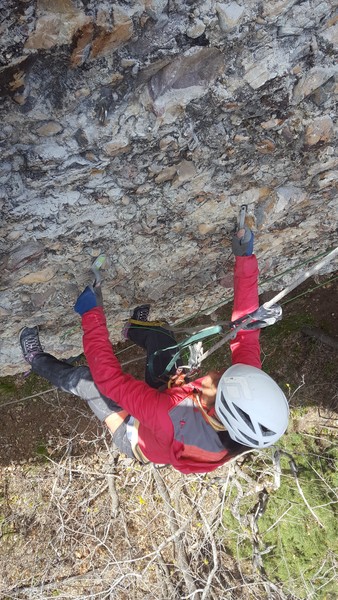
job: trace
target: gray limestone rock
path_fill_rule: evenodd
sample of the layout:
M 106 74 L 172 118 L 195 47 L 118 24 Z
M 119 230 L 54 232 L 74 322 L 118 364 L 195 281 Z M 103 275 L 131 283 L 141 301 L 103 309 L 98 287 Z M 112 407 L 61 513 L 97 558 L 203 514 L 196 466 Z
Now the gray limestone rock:
M 202 307 L 207 314 L 232 295 L 230 241 L 241 204 L 248 204 L 248 222 L 255 232 L 255 249 L 265 274 L 274 275 L 297 263 L 296 256 L 305 260 L 337 244 L 337 203 L 336 110 L 337 70 L 335 56 L 337 33 L 333 4 L 327 0 L 223 1 L 192 2 L 155 0 L 110 3 L 93 0 L 88 3 L 59 0 L 53 2 L 23 3 L 20 15 L 9 1 L 1 16 L 0 61 L 1 130 L 0 183 L 1 232 L 0 239 L 1 266 L 0 315 L 3 319 L 3 333 L 0 346 L 0 363 L 2 375 L 26 370 L 16 338 L 21 326 L 39 324 L 45 349 L 61 357 L 79 354 L 82 347 L 80 323 L 72 308 L 77 296 L 88 282 L 88 272 L 95 256 L 105 251 L 109 258 L 104 274 L 103 293 L 112 341 L 120 340 L 119 332 L 133 305 L 151 300 L 153 316 L 177 320 L 190 316 Z M 290 275 L 274 282 L 274 286 L 289 282 Z M 330 264 L 326 271 L 334 271 L 338 264 Z

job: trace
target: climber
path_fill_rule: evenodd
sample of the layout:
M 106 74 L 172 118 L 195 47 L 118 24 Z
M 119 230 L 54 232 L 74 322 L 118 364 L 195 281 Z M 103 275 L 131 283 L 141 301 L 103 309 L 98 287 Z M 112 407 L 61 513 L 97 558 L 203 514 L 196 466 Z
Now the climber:
M 179 385 L 173 368 L 170 387 L 163 389 L 163 380 L 160 376 L 174 351 L 167 348 L 176 344 L 172 331 L 161 323 L 148 322 L 149 304 L 137 307 L 126 329 L 126 337 L 146 350 L 148 357 L 159 349 L 167 349 L 156 356 L 152 373 L 147 368 L 145 382 L 124 373 L 114 353 L 107 330 L 100 287 L 87 286 L 78 298 L 74 308 L 82 317 L 84 351 L 89 367 L 74 367 L 44 352 L 40 343 L 37 327 L 22 329 L 20 341 L 24 357 L 32 366 L 32 370 L 60 388 L 84 398 L 100 420 L 106 423 L 118 448 L 128 456 L 142 463 L 170 464 L 176 469 L 184 473 L 211 471 L 244 452 L 267 447 L 275 443 L 286 430 L 288 422 L 288 405 L 284 394 L 272 378 L 261 370 L 259 338 L 259 330 L 239 331 L 235 339 L 231 341 L 232 365 L 220 372 L 212 371 L 205 376 Z M 233 236 L 232 247 L 235 255 L 233 320 L 258 308 L 258 265 L 253 250 L 253 233 L 246 227 Z

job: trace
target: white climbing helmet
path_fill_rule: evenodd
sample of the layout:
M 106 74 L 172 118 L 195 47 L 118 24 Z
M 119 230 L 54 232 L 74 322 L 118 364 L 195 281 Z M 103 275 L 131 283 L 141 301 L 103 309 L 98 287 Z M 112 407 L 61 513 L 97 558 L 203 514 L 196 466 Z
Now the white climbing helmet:
M 272 445 L 280 438 L 287 428 L 289 412 L 287 400 L 283 392 L 273 379 L 263 371 L 251 366 L 239 363 L 232 366 L 224 373 L 218 384 L 215 407 L 216 413 L 221 421 L 226 427 L 231 438 L 240 443 L 253 448 L 264 448 Z

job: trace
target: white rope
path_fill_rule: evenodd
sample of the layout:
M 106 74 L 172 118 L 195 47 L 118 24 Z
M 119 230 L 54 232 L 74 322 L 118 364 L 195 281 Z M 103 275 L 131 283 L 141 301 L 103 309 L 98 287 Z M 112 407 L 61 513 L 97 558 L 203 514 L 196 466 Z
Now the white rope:
M 264 308 L 268 308 L 272 305 L 277 303 L 284 297 L 297 287 L 307 279 L 318 272 L 320 269 L 338 255 L 338 247 L 337 247 L 324 257 L 324 258 L 314 265 L 309 269 L 304 272 L 292 283 L 279 293 L 273 298 L 264 304 Z

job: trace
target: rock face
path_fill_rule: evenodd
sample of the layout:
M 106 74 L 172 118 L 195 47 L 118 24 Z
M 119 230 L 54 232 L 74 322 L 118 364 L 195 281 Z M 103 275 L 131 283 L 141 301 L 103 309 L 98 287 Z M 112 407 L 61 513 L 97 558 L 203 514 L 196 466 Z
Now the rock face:
M 152 316 L 179 320 L 201 309 L 207 311 L 231 295 L 230 237 L 241 204 L 246 203 L 256 238 L 256 250 L 264 276 L 273 275 L 337 244 L 337 217 L 335 135 L 335 97 L 337 93 L 337 24 L 332 1 L 250 0 L 236 2 L 144 0 L 111 3 L 107 0 L 38 0 L 31 2 L 8 0 L 2 10 L 0 45 L 1 147 L 0 185 L 1 229 L 1 272 L 0 309 L 2 328 L 0 353 L 1 375 L 26 370 L 17 343 L 18 331 L 25 325 L 39 324 L 45 349 L 62 357 L 78 354 L 82 346 L 79 320 L 71 308 L 87 280 L 89 267 L 98 253 L 107 252 L 110 262 L 105 274 L 104 295 L 112 341 L 120 340 L 120 328 L 131 307 L 146 300 L 154 305 Z M 289 274 L 278 285 L 287 284 L 293 276 Z

